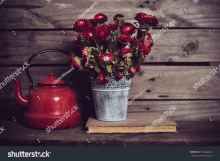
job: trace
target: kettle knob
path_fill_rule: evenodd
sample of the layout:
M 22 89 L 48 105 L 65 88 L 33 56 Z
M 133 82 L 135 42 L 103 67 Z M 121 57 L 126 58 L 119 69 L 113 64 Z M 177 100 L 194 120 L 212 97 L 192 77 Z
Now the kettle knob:
M 55 76 L 55 73 L 50 73 L 47 75 L 51 76 Z

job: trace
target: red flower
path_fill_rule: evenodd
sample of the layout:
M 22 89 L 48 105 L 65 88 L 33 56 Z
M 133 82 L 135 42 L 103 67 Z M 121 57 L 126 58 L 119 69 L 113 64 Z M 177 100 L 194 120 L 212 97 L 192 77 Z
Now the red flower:
M 133 34 L 136 28 L 137 27 L 132 26 L 134 25 L 130 25 L 125 27 L 121 30 L 121 33 L 126 35 Z
M 121 55 L 126 55 L 124 54 L 132 53 L 132 50 L 130 49 L 124 49 L 121 51 Z
M 88 67 L 90 62 L 91 61 L 87 61 L 84 63 L 84 67 Z
M 112 54 L 113 53 L 102 53 L 99 57 L 101 61 L 105 62 L 109 62 L 113 61 L 114 57 Z
M 108 21 L 108 19 L 106 15 L 101 13 L 97 14 L 94 16 L 94 22 L 99 23 L 103 23 L 107 21 Z
M 123 74 L 120 72 L 118 72 L 118 76 L 119 78 L 123 77 Z
M 88 26 L 90 24 L 90 20 L 85 19 L 81 20 L 83 19 L 79 20 L 76 22 L 75 23 L 73 29 L 73 30 L 77 32 L 81 32 L 82 31 L 84 27 Z
M 151 45 L 147 42 L 142 42 L 139 47 L 141 54 L 143 52 L 144 55 L 148 55 L 149 52 L 150 54 L 151 49 Z
M 103 80 L 102 83 L 104 85 L 108 83 L 108 78 L 107 80 Z
M 129 70 L 132 74 L 135 74 L 136 73 L 136 69 L 134 67 L 130 67 Z
M 73 43 L 76 45 L 80 45 L 80 37 L 82 34 L 83 33 L 79 33 L 77 37 L 75 37 Z
M 106 73 L 103 72 L 99 73 L 97 79 L 98 77 L 98 82 L 101 82 L 99 83 L 103 82 L 104 78 L 105 78 L 105 74 Z
M 139 65 L 136 69 L 137 72 L 140 72 L 141 71 L 141 67 Z
M 136 13 L 135 19 L 140 23 L 146 24 L 150 24 L 155 27 L 158 25 L 158 21 L 155 16 L 148 15 L 144 13 L 138 13 L 137 15 Z
M 83 30 L 83 37 L 91 42 L 94 42 L 95 40 L 95 27 L 93 26 L 87 26 L 89 27 L 85 27 Z
M 132 38 L 130 42 L 134 45 L 137 45 L 138 43 L 137 39 L 133 38 Z
M 72 62 L 75 67 L 80 68 L 81 66 L 80 58 L 73 56 L 72 58 Z
M 154 44 L 152 37 L 150 33 L 147 33 L 145 37 L 145 43 L 147 41 L 149 44 L 150 42 L 151 48 Z
M 124 17 L 124 15 L 120 14 L 116 14 L 114 17 L 114 21 L 116 21 L 118 17 Z
M 130 35 L 128 35 L 122 34 L 120 38 L 119 37 L 119 41 L 128 42 L 131 40 Z
M 111 33 L 111 31 L 108 26 L 104 24 L 105 25 L 99 26 L 101 27 L 96 27 L 96 38 L 99 38 L 101 41 L 105 41 L 107 38 Z
M 82 57 L 84 60 L 88 57 L 90 52 L 89 51 L 89 50 L 85 48 L 85 49 L 82 50 Z
M 118 29 L 119 25 L 120 24 L 113 23 L 115 24 L 109 24 L 109 29 L 114 31 Z
M 69 55 L 69 59 L 72 60 L 72 54 L 74 53 L 70 53 Z
M 96 26 L 97 24 L 97 22 L 93 19 L 89 19 L 91 25 Z

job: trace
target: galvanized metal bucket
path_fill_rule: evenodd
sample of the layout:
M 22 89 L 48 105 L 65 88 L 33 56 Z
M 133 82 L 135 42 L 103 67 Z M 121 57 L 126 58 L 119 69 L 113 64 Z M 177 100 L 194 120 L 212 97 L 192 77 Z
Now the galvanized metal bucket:
M 95 109 L 96 115 L 96 119 L 102 121 L 121 121 L 126 119 L 127 109 L 131 80 L 126 80 L 124 77 L 118 81 L 116 81 L 110 77 L 108 83 L 105 85 L 100 84 L 97 79 L 93 80 L 91 80 L 92 91 L 93 95 Z

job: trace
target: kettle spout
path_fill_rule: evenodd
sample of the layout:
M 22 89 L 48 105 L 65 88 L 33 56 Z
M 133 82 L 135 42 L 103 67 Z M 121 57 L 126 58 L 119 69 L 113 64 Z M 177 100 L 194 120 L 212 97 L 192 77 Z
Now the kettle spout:
M 14 80 L 16 84 L 16 88 L 15 99 L 18 104 L 22 106 L 28 106 L 28 97 L 24 97 L 21 93 L 21 86 L 20 81 L 16 78 L 14 78 Z

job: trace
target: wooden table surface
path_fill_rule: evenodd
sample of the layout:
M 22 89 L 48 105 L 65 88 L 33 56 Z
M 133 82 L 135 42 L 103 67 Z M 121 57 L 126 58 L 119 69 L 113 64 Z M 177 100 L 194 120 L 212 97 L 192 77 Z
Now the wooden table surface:
M 15 121 L 4 120 L 0 120 L 0 127 L 5 126 L 2 128 L 6 129 L 0 134 L 0 146 L 220 146 L 220 131 L 219 122 L 212 121 L 208 122 L 189 122 L 177 121 L 177 133 L 156 133 L 124 134 L 87 134 L 85 126 L 86 122 L 84 120 L 80 126 L 74 128 L 61 130 L 54 130 L 48 133 L 44 130 L 32 129 L 26 127 Z

